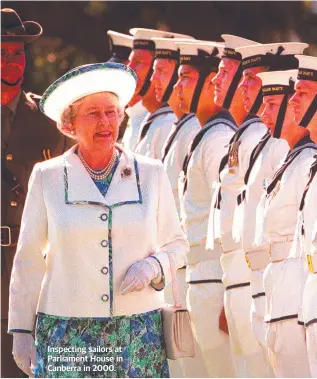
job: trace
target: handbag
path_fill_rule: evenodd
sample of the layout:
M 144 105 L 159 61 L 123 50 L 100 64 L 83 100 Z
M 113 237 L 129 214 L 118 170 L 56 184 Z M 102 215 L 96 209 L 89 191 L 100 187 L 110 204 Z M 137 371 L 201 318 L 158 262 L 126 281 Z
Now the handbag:
M 180 304 L 180 299 L 175 267 L 172 255 L 168 253 L 169 258 L 172 282 L 172 288 L 174 303 L 173 305 L 167 304 L 162 308 L 163 328 L 165 347 L 168 359 L 175 360 L 179 358 L 195 357 L 195 346 L 190 315 L 188 310 Z

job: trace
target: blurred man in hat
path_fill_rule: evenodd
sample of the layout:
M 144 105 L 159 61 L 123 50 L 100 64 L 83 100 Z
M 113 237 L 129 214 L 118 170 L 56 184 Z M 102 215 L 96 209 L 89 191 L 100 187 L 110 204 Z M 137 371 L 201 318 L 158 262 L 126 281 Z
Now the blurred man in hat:
M 135 150 L 137 153 L 157 159 L 161 159 L 162 148 L 167 137 L 173 125 L 177 118 L 172 109 L 166 102 L 166 98 L 162 98 L 159 102 L 156 93 L 156 83 L 151 80 L 153 72 L 153 65 L 155 58 L 155 42 L 152 38 L 156 37 L 171 38 L 193 38 L 189 36 L 171 32 L 157 31 L 149 29 L 135 29 L 135 39 L 134 46 L 138 47 L 138 50 L 147 49 L 153 52 L 154 56 L 153 57 L 152 65 L 149 70 L 147 79 L 140 93 L 142 96 L 142 104 L 148 109 L 150 113 L 144 120 L 140 129 L 137 146 Z
M 170 134 L 167 137 L 162 150 L 162 161 L 170 181 L 172 188 L 176 205 L 179 213 L 178 178 L 182 169 L 182 165 L 190 143 L 201 127 L 194 113 L 184 113 L 181 107 L 181 103 L 177 93 L 177 88 L 173 88 L 178 79 L 179 55 L 178 47 L 176 43 L 180 39 L 154 38 L 156 46 L 156 52 L 152 80 L 155 87 L 156 95 L 157 100 L 168 103 L 176 116 L 177 120 L 172 127 Z
M 317 215 L 316 211 L 317 207 L 317 155 L 315 153 L 313 162 L 310 168 L 308 181 L 303 194 L 300 204 L 298 219 L 297 232 L 302 242 L 298 247 L 300 256 L 305 258 L 309 273 L 304 287 L 302 311 L 303 320 L 306 330 L 306 341 L 311 377 L 317 377 L 317 309 L 316 305 L 317 301 Z M 295 86 L 295 93 L 289 101 L 293 109 L 295 121 L 309 130 L 312 141 L 317 145 L 317 57 L 307 56 L 304 55 L 300 56 L 296 56 L 299 61 L 299 67 L 297 79 Z M 297 242 L 295 234 L 294 239 Z
M 227 111 L 221 112 L 221 108 L 214 103 L 212 95 L 214 88 L 211 82 L 217 71 L 223 49 L 223 44 L 206 41 L 197 41 L 185 42 L 176 42 L 180 50 L 180 59 L 179 78 L 176 87 L 182 109 L 184 113 L 194 112 L 202 128 L 193 140 L 184 161 L 179 181 L 179 188 L 181 215 L 182 224 L 190 244 L 190 249 L 186 271 L 186 279 L 188 284 L 187 303 L 195 329 L 197 340 L 202 352 L 206 369 L 210 377 L 229 377 L 233 375 L 229 342 L 224 314 L 222 313 L 223 303 L 223 294 L 222 273 L 220 265 L 220 246 L 216 246 L 212 253 L 205 248 L 209 212 L 213 191 L 213 182 L 217 180 L 220 161 L 226 150 L 226 146 L 236 129 L 236 123 Z
M 257 209 L 256 232 L 256 244 L 260 246 L 263 240 L 269 243 L 269 256 L 270 262 L 265 269 L 263 277 L 264 289 L 267 298 L 264 322 L 268 323 L 268 329 L 266 339 L 270 360 L 276 377 L 310 377 L 304 327 L 302 321 L 301 311 L 303 288 L 306 278 L 304 258 L 294 254 L 290 254 L 296 228 L 297 213 L 307 180 L 314 155 L 317 151 L 317 147 L 309 137 L 309 132 L 295 122 L 292 107 L 288 101 L 294 90 L 294 84 L 298 70 L 289 70 L 287 71 L 274 71 L 260 74 L 262 82 L 265 108 L 261 116 L 269 128 L 279 119 L 283 120 L 281 125 L 276 125 L 281 128 L 281 138 L 287 139 L 290 149 L 284 162 L 276 172 L 271 183 L 267 186 Z
M 179 51 L 176 42 L 182 40 L 171 38 L 152 38 L 156 45 L 155 58 L 151 82 L 155 89 L 156 99 L 161 102 L 166 103 L 171 107 L 177 119 L 172 126 L 171 130 L 165 141 L 161 154 L 162 160 L 166 172 L 170 181 L 176 205 L 179 213 L 178 178 L 182 169 L 182 165 L 188 149 L 189 144 L 200 129 L 200 125 L 194 113 L 184 113 L 180 106 L 180 100 L 177 94 L 177 88 L 174 88 L 178 78 L 179 58 Z M 202 368 L 203 363 L 199 346 L 196 344 L 196 354 L 195 359 L 183 359 L 176 362 L 169 362 L 170 370 L 172 376 L 178 376 L 174 370 L 176 363 L 181 366 L 184 377 L 199 377 L 208 375 Z M 187 285 L 185 276 L 186 272 L 186 265 L 177 271 L 177 278 L 182 305 L 186 304 Z M 168 285 L 164 290 L 165 301 L 171 304 L 173 301 L 172 286 Z M 162 139 L 165 137 L 161 134 Z
M 239 87 L 242 77 L 242 57 L 237 48 L 246 46 L 257 47 L 257 43 L 237 36 L 229 35 L 221 35 L 225 42 L 225 48 L 217 75 L 212 79 L 215 86 L 215 103 L 219 106 L 228 110 L 240 127 L 231 139 L 226 153 L 221 161 L 219 168 L 219 181 L 213 199 L 210 216 L 210 225 L 208 231 L 207 247 L 213 248 L 215 242 L 220 238 L 222 254 L 220 260 L 223 272 L 223 280 L 225 287 L 224 304 L 228 325 L 231 345 L 233 353 L 236 376 L 251 377 L 257 376 L 264 377 L 270 376 L 267 368 L 266 355 L 255 338 L 252 329 L 249 316 L 250 310 L 250 299 L 248 295 L 250 290 L 250 273 L 244 258 L 244 253 L 239 244 L 235 243 L 232 238 L 232 224 L 233 214 L 236 198 L 236 185 L 240 165 L 248 160 L 248 154 L 266 132 L 266 128 L 257 115 L 252 113 L 246 118 L 251 109 L 255 113 L 259 111 L 254 106 L 259 88 L 249 94 L 248 108 L 244 107 L 242 92 Z M 243 152 L 245 156 L 239 157 L 239 147 L 245 139 Z M 266 70 L 260 64 L 258 70 Z
M 229 172 L 222 181 L 230 181 L 230 187 L 233 193 L 236 187 L 236 194 L 241 193 L 236 202 L 233 221 L 233 237 L 236 242 L 240 242 L 245 254 L 250 271 L 250 282 L 251 292 L 248 301 L 251 301 L 251 318 L 254 335 L 265 350 L 265 329 L 263 323 L 265 299 L 262 283 L 263 270 L 268 262 L 263 258 L 268 257 L 268 245 L 260 248 L 254 248 L 253 244 L 255 229 L 255 209 L 261 197 L 263 185 L 263 181 L 268 179 L 268 168 L 272 168 L 270 175 L 271 179 L 279 163 L 285 156 L 289 148 L 285 140 L 278 138 L 279 125 L 275 131 L 274 140 L 267 128 L 257 115 L 261 115 L 263 109 L 261 85 L 261 78 L 255 75 L 269 70 L 297 68 L 298 64 L 294 54 L 302 52 L 307 45 L 300 43 L 275 43 L 248 46 L 237 48 L 236 51 L 242 55 L 242 81 L 239 86 L 242 91 L 242 97 L 245 109 L 249 112 L 248 117 L 234 137 L 230 149 L 228 162 Z M 252 152 L 257 148 L 257 156 L 267 143 L 266 152 L 270 145 L 270 155 L 266 155 L 267 159 L 265 163 L 268 167 L 264 170 L 258 170 L 258 177 L 256 182 L 248 186 L 248 197 L 244 188 L 244 183 L 250 163 L 250 156 L 253 160 L 256 154 Z M 258 376 L 271 376 L 268 361 L 263 372 L 258 372 Z M 260 138 L 263 143 L 259 146 Z M 265 360 L 268 354 L 264 353 Z
M 1 119 L 2 141 L 2 155 L 1 159 L 2 171 L 1 199 L 2 207 L 1 246 L 1 330 L 2 341 L 1 358 L 1 373 L 3 377 L 20 377 L 24 375 L 17 367 L 12 357 L 12 336 L 7 334 L 8 303 L 8 291 L 12 265 L 19 233 L 22 213 L 30 174 L 35 163 L 63 153 L 70 145 L 70 141 L 59 133 L 51 121 L 38 111 L 37 103 L 40 97 L 32 93 L 24 93 L 22 86 L 26 64 L 25 53 L 25 45 L 34 42 L 42 33 L 42 28 L 38 23 L 31 21 L 22 22 L 18 14 L 13 9 L 5 8 L 1 10 Z
M 108 30 L 107 33 L 109 40 L 110 49 L 111 56 L 108 62 L 121 63 L 127 65 L 129 64 L 129 57 L 131 53 L 133 44 L 133 38 L 132 36 L 110 30 Z M 117 142 L 121 143 L 126 129 L 129 125 L 129 116 L 125 111 L 125 116 L 120 126 Z

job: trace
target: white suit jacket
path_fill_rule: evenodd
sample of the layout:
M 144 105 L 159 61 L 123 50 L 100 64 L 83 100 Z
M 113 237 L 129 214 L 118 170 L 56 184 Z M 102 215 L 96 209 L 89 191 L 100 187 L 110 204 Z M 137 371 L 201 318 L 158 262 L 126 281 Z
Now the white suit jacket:
M 174 258 L 176 268 L 183 267 L 188 248 L 188 244 L 180 225 L 169 181 L 160 162 L 123 151 L 118 165 L 107 193 L 104 198 L 91 179 L 75 152 L 76 145 L 61 156 L 35 165 L 31 177 L 21 225 L 21 230 L 11 278 L 9 313 L 9 330 L 32 330 L 37 311 L 47 314 L 70 317 L 108 317 L 112 315 L 131 315 L 149 311 L 161 307 L 164 302 L 163 292 L 156 291 L 150 286 L 140 292 L 133 292 L 123 296 L 119 293 L 120 285 L 131 265 L 151 255 L 155 256 L 161 264 L 166 282 L 170 280 L 168 251 Z M 132 175 L 123 176 L 123 171 L 128 165 L 132 168 Z

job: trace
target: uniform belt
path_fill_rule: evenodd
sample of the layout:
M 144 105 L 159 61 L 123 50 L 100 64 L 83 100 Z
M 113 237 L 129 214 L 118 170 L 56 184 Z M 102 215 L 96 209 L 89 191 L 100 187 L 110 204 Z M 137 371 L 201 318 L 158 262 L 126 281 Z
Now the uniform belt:
M 222 283 L 222 280 L 220 279 L 207 279 L 205 280 L 200 280 L 188 281 L 187 284 L 193 284 L 210 283 Z
M 237 288 L 250 286 L 250 282 L 245 282 L 247 283 L 241 283 L 227 286 L 225 289 L 226 291 Z
M 220 239 L 220 245 L 223 252 L 224 253 L 228 253 L 236 250 L 241 249 L 241 244 L 234 241 L 231 235 L 231 233 L 227 233 L 227 234 L 222 235 Z
M 306 256 L 306 260 L 308 267 L 309 271 L 314 274 L 316 274 L 317 272 L 317 254 L 312 254 L 314 255 L 307 254 Z
M 269 250 L 267 249 L 263 249 L 259 250 L 250 252 L 246 252 L 245 257 L 245 259 L 248 265 L 249 269 L 253 271 L 261 269 L 264 269 L 270 262 L 269 254 Z
M 287 235 L 284 240 L 273 242 L 270 245 L 269 253 L 270 261 L 273 263 L 283 261 L 288 257 L 292 246 L 292 240 L 293 236 L 288 237 Z
M 6 226 L 2 226 L 0 227 L 1 231 L 1 246 L 4 247 L 14 247 L 17 245 L 20 229 L 20 227 L 12 227 Z

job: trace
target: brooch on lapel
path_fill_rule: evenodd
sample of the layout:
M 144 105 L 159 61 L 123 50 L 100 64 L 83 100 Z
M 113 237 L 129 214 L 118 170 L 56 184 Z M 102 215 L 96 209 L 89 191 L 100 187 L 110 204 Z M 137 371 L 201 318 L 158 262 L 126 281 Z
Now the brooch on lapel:
M 123 178 L 127 178 L 131 177 L 132 173 L 132 168 L 130 166 L 126 166 L 121 172 L 121 177 Z
M 238 156 L 239 147 L 241 143 L 241 141 L 238 141 L 233 143 L 230 149 L 228 162 L 229 172 L 230 174 L 234 174 L 235 172 L 234 167 L 237 167 L 239 163 L 239 154 Z

